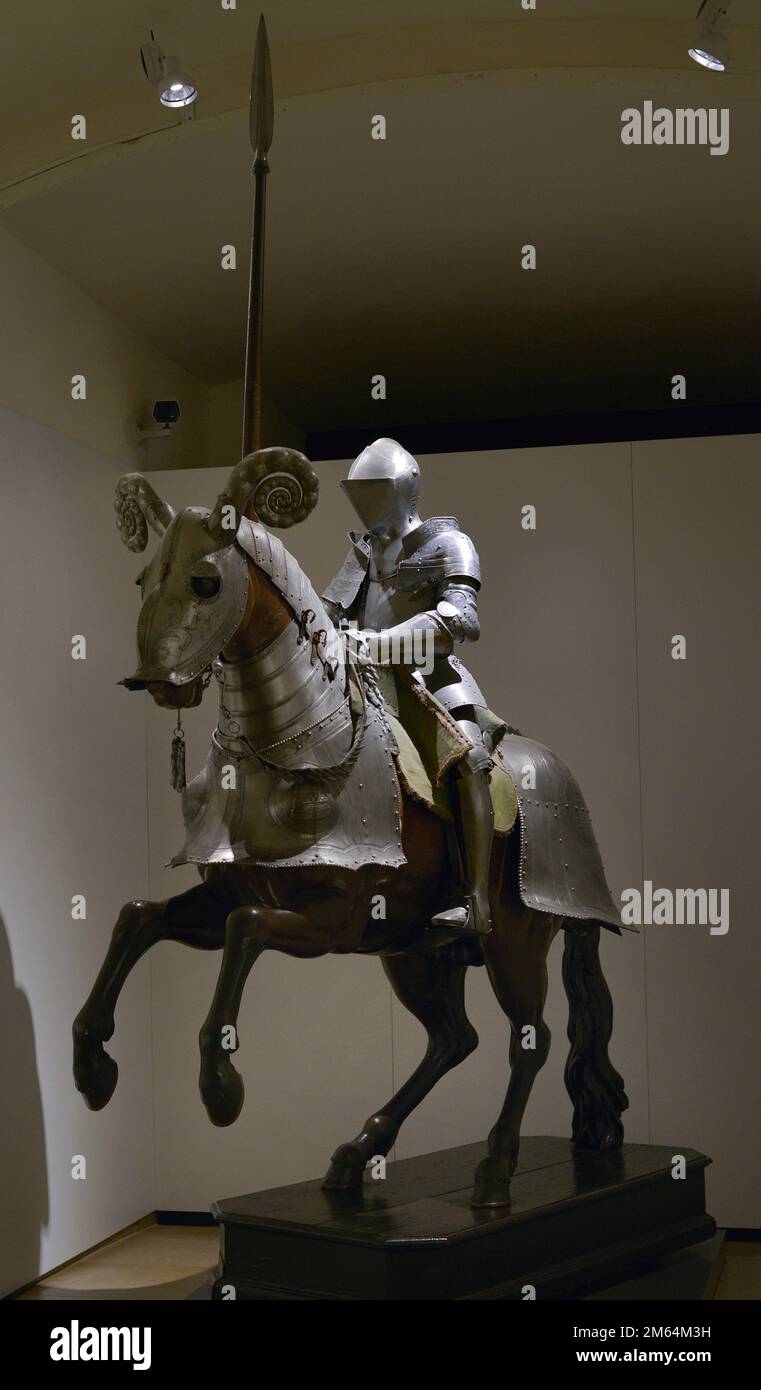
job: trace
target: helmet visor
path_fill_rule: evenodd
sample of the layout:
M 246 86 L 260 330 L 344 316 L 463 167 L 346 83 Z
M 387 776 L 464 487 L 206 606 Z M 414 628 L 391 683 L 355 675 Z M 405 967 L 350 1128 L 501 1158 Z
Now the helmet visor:
M 358 516 L 368 531 L 395 518 L 397 488 L 393 480 L 385 479 L 346 479 L 341 482 L 341 486 L 349 498 Z

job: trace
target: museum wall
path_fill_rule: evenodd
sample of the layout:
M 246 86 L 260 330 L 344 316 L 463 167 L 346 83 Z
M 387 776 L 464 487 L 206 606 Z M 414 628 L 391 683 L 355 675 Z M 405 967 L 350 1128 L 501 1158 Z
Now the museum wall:
M 145 708 L 129 702 L 116 683 L 127 670 L 134 639 L 133 586 L 124 583 L 113 517 L 113 486 L 124 466 L 106 453 L 0 407 L 0 552 L 3 558 L 3 599 L 0 605 L 2 776 L 0 807 L 0 1108 L 0 1294 L 8 1293 L 107 1237 L 154 1209 L 149 986 L 148 964 L 140 964 L 120 1003 L 113 1052 L 123 1073 L 115 1099 L 102 1114 L 88 1112 L 72 1078 L 71 1027 L 100 966 L 120 904 L 147 891 L 145 744 Z M 74 636 L 86 639 L 78 660 L 72 657 Z
M 729 929 L 725 936 L 691 926 L 645 928 L 651 1138 L 657 1144 L 677 1140 L 710 1154 L 715 1162 L 708 1176 L 709 1208 L 721 1224 L 758 1228 L 761 1223 L 758 1188 L 761 1153 L 758 1095 L 758 984 L 761 962 L 758 910 L 761 893 L 758 823 L 761 750 L 758 734 L 758 613 L 761 495 L 758 435 L 726 438 L 643 442 L 634 446 L 644 876 L 656 885 L 703 886 L 729 890 Z M 687 662 L 671 661 L 667 649 L 672 633 L 687 634 Z
M 211 466 L 230 467 L 241 453 L 241 423 L 243 411 L 243 384 L 241 378 L 209 386 L 210 424 L 210 440 L 209 459 Z M 303 450 L 306 436 L 303 428 L 283 414 L 266 396 L 262 401 L 261 442 L 263 446 L 279 444 Z
M 716 1159 L 709 1177 L 711 1211 L 725 1225 L 759 1225 L 749 1113 L 727 1097 L 751 1096 L 750 991 L 759 949 L 751 909 L 756 864 L 750 846 L 758 771 L 750 751 L 758 746 L 749 692 L 752 494 L 758 490 L 757 439 L 747 437 L 510 451 L 424 459 L 423 514 L 455 512 L 478 542 L 484 568 L 482 641 L 467 656 L 495 708 L 512 724 L 555 749 L 573 768 L 589 804 L 614 897 L 649 878 L 658 886 L 731 888 L 731 928 L 726 935 L 710 935 L 707 927 L 646 927 L 639 936 L 603 934 L 603 963 L 616 1004 L 612 1058 L 624 1075 L 631 1105 L 626 1120 L 628 1140 L 701 1148 Z M 204 1210 L 215 1197 L 319 1175 L 332 1151 L 410 1073 L 423 1051 L 423 1031 L 392 996 L 377 962 L 345 956 L 304 963 L 266 952 L 250 976 L 241 1013 L 239 1065 L 246 1087 L 246 1105 L 235 1127 L 218 1131 L 209 1124 L 197 1093 L 197 1035 L 213 992 L 220 957 L 161 943 L 152 953 L 157 1202 L 160 1209 Z M 468 982 L 469 1012 L 482 1040 L 478 1051 L 443 1081 L 402 1130 L 397 1157 L 483 1137 L 497 1114 L 507 1076 L 507 1029 L 483 972 L 472 970 Z M 180 806 L 168 783 L 172 715 L 148 708 L 150 892 L 158 897 L 193 885 L 194 870 L 163 868 L 182 840 Z M 346 465 L 320 462 L 322 504 L 287 541 L 319 588 L 338 567 L 353 517 L 337 485 Z M 571 1112 L 561 1077 L 567 1050 L 559 939 L 551 955 L 547 1017 L 553 1032 L 552 1054 L 534 1089 L 523 1132 L 568 1134 Z M 227 471 L 186 471 L 151 478 L 172 505 L 210 504 Z M 186 718 L 189 770 L 201 765 L 214 719 L 214 692 Z M 672 660 L 671 636 L 687 633 L 687 661 Z M 529 502 L 537 508 L 537 530 L 523 530 L 520 509 Z M 125 586 L 138 565 L 122 556 Z M 732 710 L 731 738 L 719 733 Z
M 3 331 L 0 337 L 0 404 L 134 467 L 204 466 L 209 460 L 209 404 L 206 386 L 127 328 L 55 268 L 4 229 L 0 227 L 0 301 L 3 307 Z M 150 419 L 154 399 L 179 399 L 182 418 L 170 437 L 142 445 L 135 463 L 138 418 Z M 76 373 L 86 376 L 86 399 L 73 400 L 71 379 Z

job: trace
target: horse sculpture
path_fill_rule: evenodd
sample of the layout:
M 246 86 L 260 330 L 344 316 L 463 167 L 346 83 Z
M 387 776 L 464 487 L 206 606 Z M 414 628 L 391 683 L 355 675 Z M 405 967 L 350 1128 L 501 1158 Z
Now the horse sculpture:
M 73 1027 L 75 1084 L 92 1110 L 105 1107 L 117 1083 L 117 1065 L 103 1047 L 113 1034 L 115 1005 L 132 966 L 160 939 L 223 953 L 216 990 L 200 1035 L 200 1092 L 210 1118 L 217 1125 L 232 1124 L 243 1105 L 243 1083 L 232 1061 L 244 985 L 257 957 L 268 948 L 302 959 L 335 953 L 378 954 L 397 997 L 422 1023 L 429 1037 L 425 1056 L 407 1082 L 366 1120 L 356 1137 L 336 1148 L 323 1184 L 328 1189 L 359 1189 L 368 1160 L 389 1153 L 403 1122 L 442 1077 L 474 1051 L 479 1040 L 464 1011 L 464 984 L 467 967 L 483 965 L 511 1027 L 507 1094 L 475 1176 L 474 1207 L 506 1206 L 518 1155 L 521 1123 L 533 1084 L 549 1053 L 550 1033 L 543 1019 L 549 946 L 561 927 L 565 932 L 563 976 L 569 1002 L 567 1087 L 573 1103 L 573 1141 L 579 1149 L 610 1150 L 622 1145 L 623 1082 L 607 1057 L 613 1009 L 598 957 L 600 926 L 620 930 L 581 793 L 568 769 L 544 747 L 509 731 L 500 742 L 501 768 L 514 790 L 517 815 L 512 831 L 494 838 L 489 889 L 492 932 L 468 939 L 430 930 L 431 913 L 451 900 L 455 870 L 446 821 L 410 792 L 398 770 L 398 749 L 372 666 L 354 661 L 306 576 L 270 529 L 300 521 L 317 501 L 317 478 L 304 456 L 286 449 L 263 449 L 242 459 L 212 511 L 192 507 L 176 515 L 140 474 L 126 474 L 117 487 L 117 515 L 123 540 L 133 552 L 146 548 L 148 523 L 162 541 L 141 577 L 143 604 L 138 627 L 139 668 L 124 684 L 148 691 L 159 706 L 179 710 L 198 704 L 213 674 L 220 684 L 219 717 L 206 766 L 183 792 L 186 845 L 172 863 L 197 863 L 202 883 L 163 902 L 131 901 L 121 910 L 101 972 Z M 520 1045 L 526 1027 L 533 1028 L 534 1047 Z M 372 909 L 380 894 L 386 906 L 382 919 Z

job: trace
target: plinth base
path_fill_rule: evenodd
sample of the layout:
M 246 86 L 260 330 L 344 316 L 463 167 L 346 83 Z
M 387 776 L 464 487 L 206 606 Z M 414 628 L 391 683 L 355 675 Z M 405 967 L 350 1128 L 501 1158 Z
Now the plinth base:
M 211 1293 L 214 1299 L 501 1300 L 526 1298 L 526 1285 L 534 1285 L 537 1299 L 576 1296 L 585 1289 L 635 1273 L 645 1261 L 713 1236 L 716 1224 L 705 1212 L 704 1169 L 711 1160 L 689 1148 L 628 1144 L 614 1154 L 575 1153 L 568 1139 L 523 1138 L 510 1208 L 474 1210 L 469 1206 L 475 1168 L 485 1153 L 485 1144 L 473 1144 L 388 1164 L 387 1178 L 375 1181 L 366 1174 L 363 1194 L 323 1193 L 318 1180 L 223 1200 L 211 1208 L 220 1223 L 222 1268 Z M 684 1156 L 687 1174 L 681 1179 L 671 1175 L 674 1155 Z

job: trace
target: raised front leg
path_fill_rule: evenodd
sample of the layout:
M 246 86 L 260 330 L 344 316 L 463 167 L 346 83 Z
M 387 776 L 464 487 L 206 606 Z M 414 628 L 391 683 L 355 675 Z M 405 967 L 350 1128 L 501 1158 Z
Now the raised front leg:
M 299 957 L 307 958 L 327 954 L 334 946 L 335 928 L 295 912 L 254 906 L 236 908 L 227 918 L 223 959 L 211 1008 L 199 1036 L 201 1060 L 199 1086 L 203 1102 L 212 1123 L 221 1127 L 233 1123 L 240 1113 L 244 1098 L 243 1082 L 230 1057 L 239 1047 L 237 1027 L 243 991 L 250 971 L 262 951 L 268 947 Z
M 119 915 L 105 959 L 86 1002 L 73 1024 L 75 1084 L 90 1109 L 102 1109 L 111 1098 L 118 1079 L 118 1066 L 102 1046 L 114 1033 L 114 1012 L 119 995 L 129 973 L 145 952 L 158 940 L 169 939 L 200 949 L 221 949 L 223 942 L 225 910 L 202 883 L 184 894 L 156 903 L 137 901 L 126 904 Z
M 446 948 L 434 953 L 383 958 L 384 969 L 398 998 L 423 1024 L 428 1034 L 428 1045 L 424 1058 L 407 1082 L 375 1113 L 366 1121 L 357 1137 L 336 1149 L 322 1186 L 328 1190 L 361 1188 L 364 1168 L 373 1157 L 386 1155 L 394 1144 L 403 1122 L 445 1074 L 472 1053 L 478 1044 L 478 1036 L 466 1016 L 464 1001 L 464 982 L 467 965 L 452 962 Z

